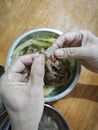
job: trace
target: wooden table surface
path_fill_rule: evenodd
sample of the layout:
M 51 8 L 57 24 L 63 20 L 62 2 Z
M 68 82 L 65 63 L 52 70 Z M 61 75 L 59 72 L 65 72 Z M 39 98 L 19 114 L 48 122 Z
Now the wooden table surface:
M 65 32 L 80 29 L 78 28 L 87 29 L 91 31 L 97 36 L 98 36 L 98 0 L 19 0 L 0 0 L 0 62 L 4 67 L 6 63 L 6 57 L 9 49 L 14 40 L 18 37 L 23 33 L 29 30 L 37 28 L 42 28 L 44 27 L 51 28 Z M 67 96 L 60 100 L 56 102 L 51 103 L 54 107 L 58 109 L 64 116 L 68 122 L 70 126 L 71 130 L 98 130 L 98 74 L 93 73 L 82 67 L 81 73 L 80 76 L 78 83 L 73 91 Z M 0 121 L 1 120 L 5 117 L 3 116 L 4 117 L 0 117 Z

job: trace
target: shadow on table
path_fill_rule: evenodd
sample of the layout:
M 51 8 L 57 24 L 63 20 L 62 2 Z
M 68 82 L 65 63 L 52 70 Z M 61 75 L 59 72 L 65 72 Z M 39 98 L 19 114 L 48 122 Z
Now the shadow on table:
M 66 97 L 80 98 L 82 98 L 90 100 L 97 102 L 98 102 L 98 85 L 90 85 L 82 84 L 78 83 L 77 85 L 71 93 L 67 96 Z

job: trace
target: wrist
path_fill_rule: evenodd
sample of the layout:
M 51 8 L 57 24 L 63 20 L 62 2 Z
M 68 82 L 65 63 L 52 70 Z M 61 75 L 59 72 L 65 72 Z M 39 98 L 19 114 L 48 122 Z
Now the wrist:
M 39 122 L 40 121 L 36 120 L 36 116 L 35 118 L 32 113 L 34 112 L 30 112 L 24 111 L 26 112 L 8 112 L 11 123 L 12 130 L 38 130 Z

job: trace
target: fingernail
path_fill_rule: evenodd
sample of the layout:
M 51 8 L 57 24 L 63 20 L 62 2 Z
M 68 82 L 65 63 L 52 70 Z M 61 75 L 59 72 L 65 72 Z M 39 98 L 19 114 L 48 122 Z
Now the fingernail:
M 39 58 L 39 63 L 43 64 L 45 59 L 44 56 L 45 55 L 40 55 Z
M 60 50 L 56 50 L 56 55 L 59 56 L 63 56 L 64 55 L 64 51 L 59 49 Z

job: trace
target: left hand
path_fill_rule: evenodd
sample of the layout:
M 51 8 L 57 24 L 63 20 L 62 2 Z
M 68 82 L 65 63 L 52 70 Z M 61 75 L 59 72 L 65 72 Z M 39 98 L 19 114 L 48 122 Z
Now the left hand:
M 15 60 L 11 65 L 6 71 L 4 75 L 0 78 L 0 94 L 2 97 L 7 110 L 11 121 L 12 129 L 17 130 L 37 130 L 42 115 L 44 104 L 43 86 L 44 84 L 43 80 L 44 78 L 44 68 L 45 60 L 44 55 L 36 54 L 32 54 L 28 55 L 22 56 Z M 23 82 L 24 77 L 24 73 L 28 67 L 32 69 L 30 69 L 30 74 L 28 83 Z

